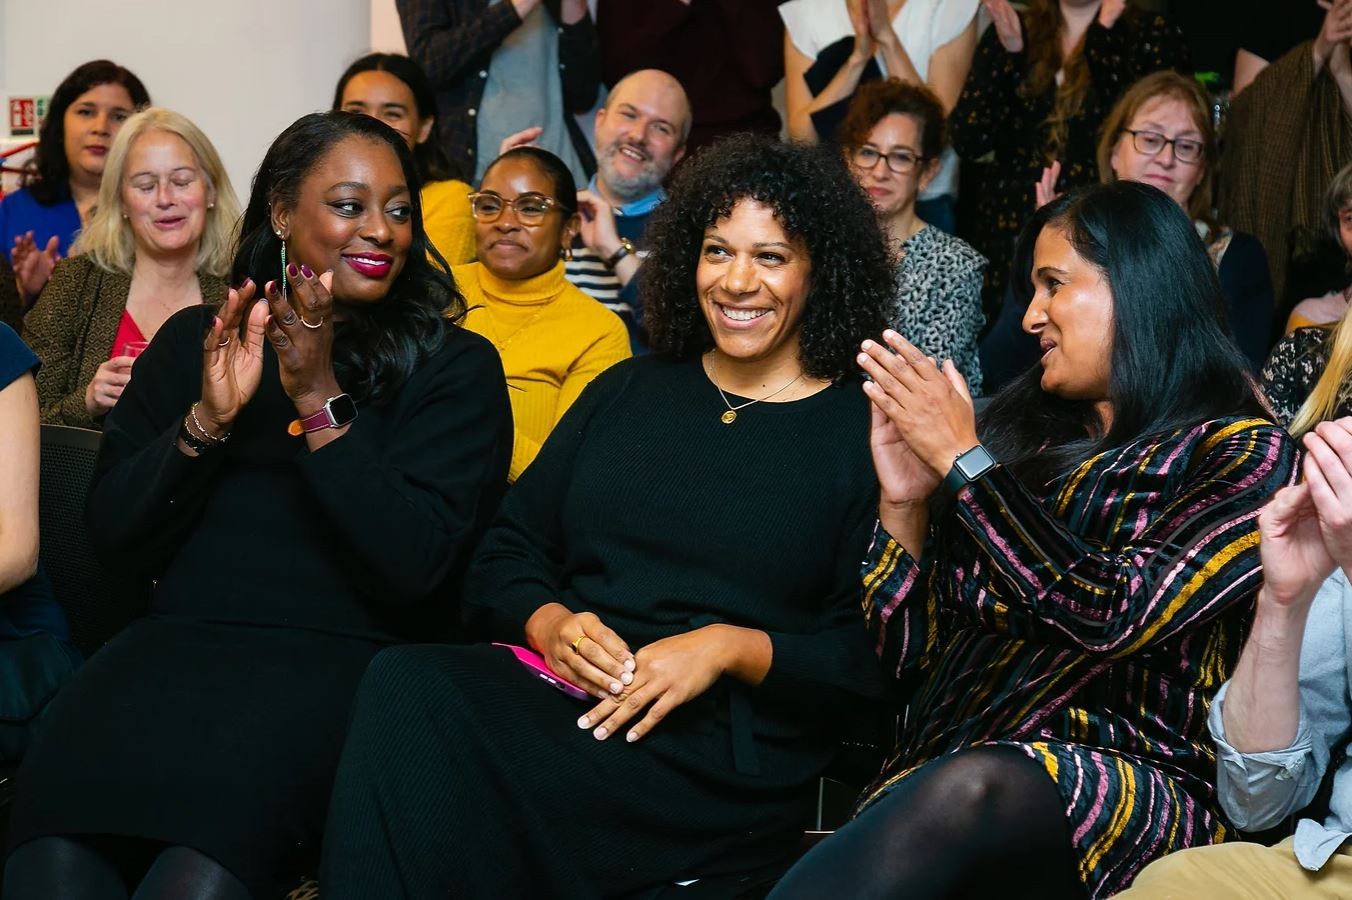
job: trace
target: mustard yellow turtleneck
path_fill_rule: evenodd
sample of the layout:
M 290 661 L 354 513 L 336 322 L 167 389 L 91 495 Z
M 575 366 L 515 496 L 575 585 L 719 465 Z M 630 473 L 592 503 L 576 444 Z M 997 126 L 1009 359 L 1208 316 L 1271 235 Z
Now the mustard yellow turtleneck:
M 506 375 L 516 435 L 508 480 L 514 481 L 534 459 L 551 430 L 588 383 L 600 372 L 631 355 L 628 333 L 622 319 L 565 280 L 563 262 L 537 277 L 513 281 L 501 279 L 476 262 L 451 269 L 469 308 L 463 326 L 485 337 L 498 348 Z

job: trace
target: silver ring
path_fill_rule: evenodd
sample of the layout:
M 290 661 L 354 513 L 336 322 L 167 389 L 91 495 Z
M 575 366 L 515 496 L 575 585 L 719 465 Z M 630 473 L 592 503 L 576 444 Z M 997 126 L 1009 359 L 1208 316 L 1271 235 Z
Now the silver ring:
M 227 334 L 224 339 L 217 343 L 218 348 L 222 348 L 226 346 L 230 343 L 231 337 Z
M 317 324 L 310 324 L 301 314 L 297 313 L 297 315 L 301 324 L 308 329 L 314 330 L 322 327 L 324 323 L 324 319 L 322 316 Z

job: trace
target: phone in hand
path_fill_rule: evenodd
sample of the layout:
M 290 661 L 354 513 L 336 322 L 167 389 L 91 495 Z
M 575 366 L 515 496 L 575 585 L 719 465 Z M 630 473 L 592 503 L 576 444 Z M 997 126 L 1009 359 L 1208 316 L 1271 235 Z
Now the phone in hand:
M 492 646 L 501 647 L 510 651 L 521 665 L 534 676 L 545 683 L 575 699 L 584 700 L 594 699 L 588 692 L 554 672 L 540 655 L 525 647 L 494 642 Z

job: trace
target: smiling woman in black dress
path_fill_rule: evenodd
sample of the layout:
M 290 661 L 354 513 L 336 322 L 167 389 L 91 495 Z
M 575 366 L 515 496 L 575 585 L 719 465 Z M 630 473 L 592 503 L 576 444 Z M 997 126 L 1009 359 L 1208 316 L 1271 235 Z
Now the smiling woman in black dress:
M 4 898 L 207 898 L 268 897 L 313 863 L 352 695 L 371 657 L 390 643 L 444 638 L 454 617 L 463 567 L 505 484 L 512 436 L 502 368 L 490 344 L 442 319 L 461 302 L 445 270 L 429 263 L 413 160 L 405 143 L 386 124 L 352 113 L 326 113 L 302 118 L 273 143 L 256 178 L 234 270 L 242 285 L 218 311 L 198 306 L 172 317 L 137 363 L 135 376 L 109 419 L 90 499 L 90 535 L 107 561 L 156 580 L 150 611 L 102 649 L 57 698 L 19 777 Z

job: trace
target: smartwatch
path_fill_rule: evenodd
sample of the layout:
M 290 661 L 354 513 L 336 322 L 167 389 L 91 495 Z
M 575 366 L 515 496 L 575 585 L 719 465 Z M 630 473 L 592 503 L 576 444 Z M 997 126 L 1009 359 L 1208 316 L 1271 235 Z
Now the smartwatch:
M 357 416 L 357 410 L 354 401 L 346 392 L 329 399 L 319 411 L 300 419 L 301 430 L 305 433 L 315 432 L 328 428 L 341 428 L 351 423 Z
M 954 464 L 944 479 L 944 487 L 956 496 L 967 485 L 979 479 L 996 466 L 996 459 L 981 444 L 977 445 L 956 457 Z

